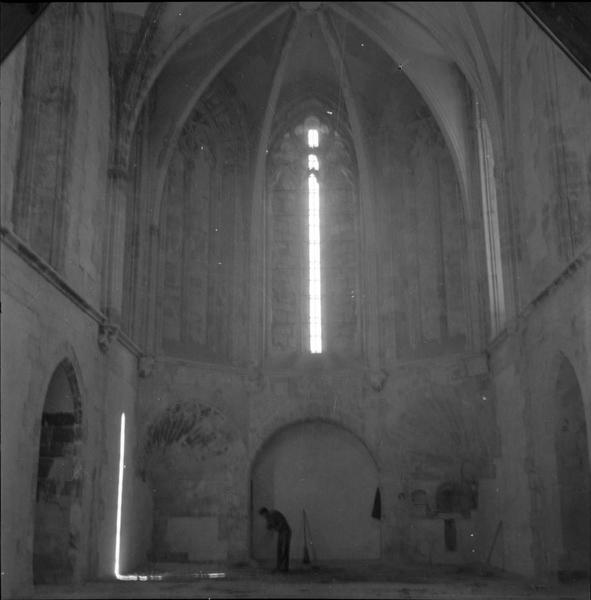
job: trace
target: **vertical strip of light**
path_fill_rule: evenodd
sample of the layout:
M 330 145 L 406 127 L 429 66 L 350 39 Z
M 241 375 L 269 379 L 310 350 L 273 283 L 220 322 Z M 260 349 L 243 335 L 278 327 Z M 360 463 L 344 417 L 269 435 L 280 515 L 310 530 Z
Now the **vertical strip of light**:
M 120 445 L 118 484 L 117 509 L 116 526 L 115 555 L 114 572 L 116 578 L 120 579 L 120 552 L 121 530 L 122 505 L 123 480 L 125 445 L 125 413 L 121 413 Z
M 309 226 L 309 318 L 310 340 L 310 353 L 322 353 L 322 330 L 320 252 L 320 218 L 319 195 L 319 184 L 317 176 L 319 165 L 316 154 L 308 154 L 308 167 L 309 171 L 308 182 Z M 318 147 L 318 130 L 311 128 L 308 132 L 308 147 L 312 149 Z

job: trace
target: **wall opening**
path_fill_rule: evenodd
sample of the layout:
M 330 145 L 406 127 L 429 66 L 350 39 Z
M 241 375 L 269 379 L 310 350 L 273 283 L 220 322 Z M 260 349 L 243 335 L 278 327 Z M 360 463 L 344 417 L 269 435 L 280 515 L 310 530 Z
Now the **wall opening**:
M 444 536 L 446 549 L 449 551 L 457 551 L 457 535 L 456 522 L 454 518 L 450 519 L 444 519 Z
M 292 529 L 291 550 L 291 568 L 303 563 L 304 533 L 304 510 L 306 517 L 307 546 L 312 562 L 323 562 L 333 560 L 366 560 L 380 558 L 380 520 L 373 517 L 376 491 L 379 485 L 379 476 L 375 462 L 361 441 L 345 429 L 326 421 L 309 421 L 296 424 L 279 432 L 270 439 L 258 455 L 252 470 L 252 533 L 251 546 L 253 558 L 270 563 L 275 559 L 275 540 L 265 531 L 265 521 L 257 514 L 261 506 L 280 510 L 286 517 Z
M 563 554 L 560 560 L 559 571 L 564 574 L 589 574 L 590 556 L 591 517 L 589 508 L 591 504 L 591 473 L 589 460 L 588 436 L 581 390 L 574 370 L 568 359 L 563 359 L 559 372 L 556 392 L 557 414 L 555 432 L 555 446 L 557 462 L 557 476 L 560 504 L 560 514 L 562 533 Z
M 80 539 L 80 506 L 82 491 L 81 444 L 81 405 L 78 385 L 73 368 L 68 361 L 63 361 L 54 372 L 47 390 L 42 416 L 34 529 L 33 572 L 34 583 L 70 583 L 74 579 Z

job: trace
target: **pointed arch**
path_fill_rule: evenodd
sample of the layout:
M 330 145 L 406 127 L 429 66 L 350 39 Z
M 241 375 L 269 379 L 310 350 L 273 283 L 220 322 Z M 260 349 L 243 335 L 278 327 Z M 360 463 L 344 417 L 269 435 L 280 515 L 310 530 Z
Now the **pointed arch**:
M 554 426 L 554 445 L 555 449 L 563 552 L 559 559 L 559 572 L 588 574 L 591 555 L 591 516 L 588 509 L 591 504 L 591 473 L 589 457 L 589 439 L 581 388 L 574 367 L 566 357 L 562 356 L 556 381 L 554 400 L 555 415 Z
M 75 580 L 81 568 L 80 542 L 82 535 L 81 509 L 83 477 L 82 450 L 83 439 L 82 428 L 82 402 L 79 383 L 74 364 L 67 358 L 63 358 L 53 372 L 46 391 L 42 409 L 36 496 L 33 551 L 33 583 L 69 583 Z

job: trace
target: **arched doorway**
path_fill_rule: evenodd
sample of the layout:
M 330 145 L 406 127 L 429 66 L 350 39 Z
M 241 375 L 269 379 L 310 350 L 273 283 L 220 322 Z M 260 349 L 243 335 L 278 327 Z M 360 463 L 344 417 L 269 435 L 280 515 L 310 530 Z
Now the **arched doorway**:
M 304 553 L 303 514 L 305 509 L 307 518 L 309 555 L 313 561 L 376 559 L 380 557 L 380 519 L 375 510 L 379 479 L 377 467 L 368 450 L 360 440 L 348 431 L 332 423 L 321 421 L 310 421 L 297 424 L 280 431 L 267 442 L 256 458 L 251 473 L 251 511 L 252 525 L 251 553 L 256 560 L 274 561 L 276 546 L 265 530 L 265 523 L 258 513 L 261 506 L 278 509 L 285 514 L 292 528 L 291 557 L 292 567 L 302 563 Z
M 73 581 L 80 538 L 80 506 L 82 489 L 81 466 L 81 407 L 79 389 L 74 370 L 69 361 L 64 360 L 56 369 L 49 383 L 43 407 L 38 471 L 34 534 L 33 575 L 34 583 L 67 583 Z
M 591 472 L 589 462 L 588 437 L 582 395 L 575 371 L 569 361 L 565 357 L 561 364 L 557 381 L 556 398 L 557 415 L 555 430 L 555 446 L 557 462 L 557 480 L 559 493 L 563 551 L 559 564 L 559 571 L 568 575 L 588 573 L 590 561 L 591 511 Z

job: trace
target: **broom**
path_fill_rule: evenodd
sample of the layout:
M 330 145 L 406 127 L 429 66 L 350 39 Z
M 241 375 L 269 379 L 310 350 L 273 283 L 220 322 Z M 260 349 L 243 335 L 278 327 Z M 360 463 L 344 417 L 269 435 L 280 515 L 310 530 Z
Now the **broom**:
M 307 536 L 306 517 L 305 510 L 303 510 L 303 527 L 304 535 L 303 558 L 303 564 L 310 564 L 310 559 L 307 542 Z

